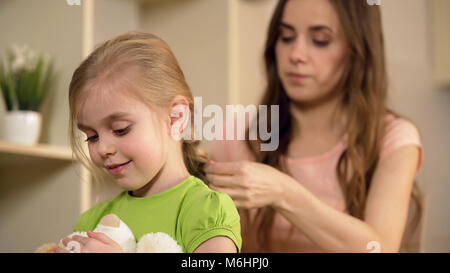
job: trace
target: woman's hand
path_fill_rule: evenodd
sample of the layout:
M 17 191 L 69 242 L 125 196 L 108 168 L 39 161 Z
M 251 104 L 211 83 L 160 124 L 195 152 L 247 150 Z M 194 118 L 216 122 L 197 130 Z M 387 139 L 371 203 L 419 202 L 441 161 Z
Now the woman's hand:
M 211 161 L 205 167 L 206 176 L 210 183 L 210 187 L 214 190 L 227 193 L 234 201 L 237 207 L 247 209 L 258 208 L 267 206 L 271 206 L 275 208 L 280 204 L 289 181 L 293 180 L 291 177 L 272 167 L 265 164 L 247 161 L 227 162 L 215 162 Z
M 66 246 L 72 241 L 72 243 L 75 249 L 72 252 L 89 253 L 121 253 L 122 251 L 121 247 L 113 240 L 103 233 L 88 231 L 87 233 L 88 237 L 84 237 L 76 235 L 72 236 L 72 238 L 67 237 L 62 240 L 63 245 Z M 71 252 L 65 249 L 58 247 L 53 248 L 55 252 L 60 253 L 66 253 Z

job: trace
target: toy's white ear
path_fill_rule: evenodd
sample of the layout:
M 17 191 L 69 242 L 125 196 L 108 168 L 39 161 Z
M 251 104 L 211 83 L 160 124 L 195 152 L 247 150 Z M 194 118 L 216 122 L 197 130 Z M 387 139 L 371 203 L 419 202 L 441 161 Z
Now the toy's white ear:
M 143 235 L 137 244 L 136 251 L 138 253 L 183 253 L 182 247 L 178 245 L 178 243 L 169 235 L 165 233 L 161 232 L 155 233 L 150 233 Z
M 120 227 L 120 223 L 121 221 L 119 217 L 117 215 L 113 214 L 109 214 L 105 216 L 101 219 L 101 220 L 99 224 L 101 224 L 105 226 L 116 227 Z
M 99 232 L 103 233 L 113 240 L 119 244 L 123 252 L 135 252 L 136 246 L 136 241 L 134 235 L 127 225 L 122 221 L 120 219 L 117 215 L 113 214 L 105 215 L 100 222 L 94 230 L 94 232 Z

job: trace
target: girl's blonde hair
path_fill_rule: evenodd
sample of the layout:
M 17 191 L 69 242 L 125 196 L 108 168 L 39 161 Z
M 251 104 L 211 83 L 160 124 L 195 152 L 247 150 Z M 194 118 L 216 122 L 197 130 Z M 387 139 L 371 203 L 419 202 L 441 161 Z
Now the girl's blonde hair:
M 169 47 L 163 40 L 152 34 L 142 32 L 132 31 L 118 36 L 99 45 L 80 65 L 75 71 L 70 82 L 69 93 L 70 118 L 69 125 L 71 147 L 76 158 L 90 171 L 94 178 L 95 185 L 101 184 L 106 172 L 95 166 L 89 159 L 84 151 L 82 141 L 79 136 L 77 126 L 77 106 L 81 98 L 89 90 L 88 86 L 94 84 L 100 79 L 107 81 L 111 81 L 128 69 L 137 68 L 138 74 L 132 77 L 139 79 L 132 84 L 139 88 L 132 88 L 133 95 L 146 103 L 149 107 L 156 106 L 168 108 L 175 96 L 180 95 L 186 98 L 188 102 L 192 121 L 194 111 L 193 96 L 176 59 Z M 208 159 L 206 153 L 199 147 L 200 141 L 182 140 L 183 159 L 189 173 L 207 182 L 203 168 Z M 193 132 L 193 122 L 191 122 L 191 132 Z

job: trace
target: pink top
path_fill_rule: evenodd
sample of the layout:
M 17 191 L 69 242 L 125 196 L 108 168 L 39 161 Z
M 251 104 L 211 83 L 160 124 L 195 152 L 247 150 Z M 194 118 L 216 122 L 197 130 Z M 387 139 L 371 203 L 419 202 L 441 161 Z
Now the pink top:
M 324 154 L 316 156 L 304 158 L 293 158 L 285 157 L 287 166 L 293 177 L 303 186 L 324 202 L 340 211 L 345 211 L 345 199 L 340 187 L 336 173 L 336 166 L 339 158 L 346 146 L 345 138 L 333 148 Z M 387 115 L 388 122 L 380 156 L 380 162 L 393 151 L 405 145 L 413 145 L 418 147 L 420 151 L 420 157 L 417 170 L 421 167 L 423 156 L 422 147 L 419 132 L 413 123 L 401 118 L 396 118 L 392 115 Z M 270 243 L 273 252 L 321 252 L 321 249 L 309 240 L 300 230 L 293 228 L 292 224 L 281 215 L 276 212 L 272 235 L 273 240 Z M 232 141 L 216 141 L 209 142 L 209 151 L 212 158 L 217 161 L 227 161 L 254 160 L 254 158 L 246 145 L 245 141 L 234 140 Z M 244 234 L 246 244 L 245 249 L 250 252 L 257 252 L 256 245 L 256 233 Z M 243 221 L 244 217 L 240 219 Z

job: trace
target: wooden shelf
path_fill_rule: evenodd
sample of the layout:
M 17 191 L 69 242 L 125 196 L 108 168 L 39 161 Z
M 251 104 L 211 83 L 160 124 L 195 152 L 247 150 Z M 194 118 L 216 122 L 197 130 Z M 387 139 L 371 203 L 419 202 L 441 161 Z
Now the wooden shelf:
M 27 145 L 8 142 L 0 140 L 0 164 L 3 165 L 15 164 L 16 163 L 39 162 L 39 159 L 46 160 L 53 160 L 62 161 L 65 163 L 69 163 L 73 162 L 72 153 L 69 147 L 60 146 L 43 144 L 31 145 Z

